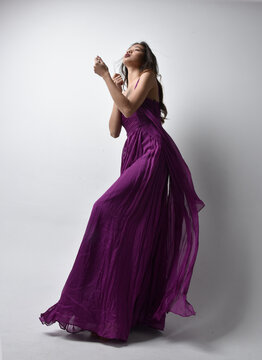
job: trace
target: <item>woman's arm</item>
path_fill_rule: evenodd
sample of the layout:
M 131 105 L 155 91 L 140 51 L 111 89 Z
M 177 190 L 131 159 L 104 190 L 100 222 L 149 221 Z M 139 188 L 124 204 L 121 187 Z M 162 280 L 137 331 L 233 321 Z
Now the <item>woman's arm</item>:
M 117 107 L 122 114 L 127 118 L 131 116 L 142 104 L 147 96 L 150 90 L 155 84 L 155 76 L 152 71 L 148 71 L 141 74 L 139 83 L 135 91 L 132 92 L 128 99 L 125 95 L 122 94 L 120 89 L 116 86 L 110 75 L 108 69 L 102 76 L 105 81 L 111 95 Z
M 111 95 L 116 106 L 121 113 L 126 117 L 129 117 L 127 116 L 126 116 L 128 112 L 130 107 L 130 103 L 128 99 L 123 95 L 121 91 L 115 84 L 110 75 L 109 71 L 106 71 L 104 75 L 102 77 L 105 81 Z
M 115 103 L 113 104 L 113 108 L 109 122 L 109 125 L 110 135 L 115 138 L 119 137 L 121 130 L 122 126 L 121 121 L 121 114 Z

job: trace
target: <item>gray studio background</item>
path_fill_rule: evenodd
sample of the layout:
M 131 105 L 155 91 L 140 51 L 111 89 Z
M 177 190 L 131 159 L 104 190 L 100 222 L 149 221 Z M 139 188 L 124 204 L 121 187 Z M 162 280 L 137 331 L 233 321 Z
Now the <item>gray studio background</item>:
M 1 246 L 0 258 L 1 300 L 1 348 L 4 359 L 86 359 L 87 354 L 89 359 L 135 359 L 261 359 L 261 270 L 261 187 L 262 45 L 262 3 L 258 1 L 78 1 L 2 1 L 0 7 L 0 168 L 1 220 L 0 224 Z M 200 212 L 200 247 L 188 295 L 197 313 L 195 317 L 184 318 L 169 312 L 164 332 L 150 330 L 130 333 L 128 345 L 112 345 L 91 341 L 89 332 L 70 334 L 60 329 L 57 322 L 48 328 L 38 320 L 39 314 L 57 302 L 78 250 L 94 203 L 120 175 L 121 152 L 127 135 L 123 127 L 118 139 L 110 137 L 108 123 L 112 111 L 113 101 L 104 81 L 93 70 L 95 55 L 101 56 L 113 76 L 126 50 L 133 42 L 146 40 L 157 57 L 169 119 L 164 126 L 179 148 L 191 171 L 196 191 L 207 206 Z

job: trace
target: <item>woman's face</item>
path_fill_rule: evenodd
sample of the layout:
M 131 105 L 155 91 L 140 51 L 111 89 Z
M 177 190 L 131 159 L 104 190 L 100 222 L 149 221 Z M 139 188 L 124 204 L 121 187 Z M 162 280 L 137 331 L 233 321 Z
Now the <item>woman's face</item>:
M 129 63 L 131 65 L 133 65 L 140 66 L 144 57 L 144 48 L 143 46 L 139 44 L 135 44 L 127 49 L 126 53 L 125 53 L 123 58 L 123 62 L 127 67 Z

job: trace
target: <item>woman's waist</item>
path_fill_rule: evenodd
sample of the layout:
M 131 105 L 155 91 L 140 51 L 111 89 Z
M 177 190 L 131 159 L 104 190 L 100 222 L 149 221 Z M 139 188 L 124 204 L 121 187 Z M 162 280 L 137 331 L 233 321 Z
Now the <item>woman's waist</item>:
M 133 124 L 129 126 L 125 126 L 126 134 L 127 132 L 127 137 L 133 136 L 136 133 L 142 131 L 149 135 L 158 137 L 162 137 L 161 136 L 158 130 L 154 125 L 153 123 L 140 123 L 138 124 Z

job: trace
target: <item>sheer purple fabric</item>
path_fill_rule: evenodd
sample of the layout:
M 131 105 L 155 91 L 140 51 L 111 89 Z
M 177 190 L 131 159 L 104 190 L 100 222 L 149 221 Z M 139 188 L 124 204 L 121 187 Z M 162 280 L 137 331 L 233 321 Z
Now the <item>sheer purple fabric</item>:
M 166 292 L 157 311 L 154 316 L 158 319 L 163 312 L 172 312 L 182 316 L 186 316 L 195 315 L 195 311 L 186 298 L 198 250 L 199 226 L 198 212 L 205 206 L 204 202 L 199 198 L 195 191 L 190 171 L 179 150 L 173 140 L 163 128 L 161 123 L 151 110 L 151 106 L 145 108 L 144 113 L 153 123 L 158 130 L 164 140 L 164 151 L 169 170 L 170 178 L 169 176 L 168 215 L 167 223 L 168 233 L 167 238 L 168 242 L 167 281 Z
M 198 250 L 199 234 L 199 224 L 198 213 L 205 205 L 195 192 L 190 171 L 175 143 L 162 126 L 160 118 L 160 107 L 157 101 L 147 98 L 138 110 L 129 118 L 122 117 L 122 124 L 128 134 L 122 152 L 120 176 L 106 192 L 94 203 L 85 233 L 72 268 L 61 294 L 59 301 L 40 315 L 39 319 L 43 324 L 50 325 L 57 321 L 62 329 L 72 333 L 87 330 L 94 331 L 101 336 L 126 341 L 133 326 L 143 324 L 162 330 L 164 329 L 166 313 L 172 312 L 181 316 L 196 315 L 194 308 L 187 300 L 187 294 Z

